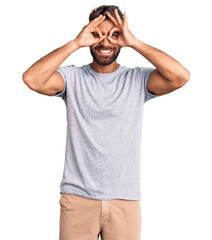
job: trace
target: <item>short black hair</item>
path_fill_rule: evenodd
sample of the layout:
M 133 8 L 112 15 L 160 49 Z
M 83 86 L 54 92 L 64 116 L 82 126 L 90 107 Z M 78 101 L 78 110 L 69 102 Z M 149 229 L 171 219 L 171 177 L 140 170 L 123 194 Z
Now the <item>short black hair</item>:
M 105 20 L 106 19 L 111 19 L 106 15 L 106 11 L 107 11 L 115 18 L 116 18 L 114 10 L 117 9 L 119 15 L 122 20 L 123 21 L 124 21 L 124 17 L 122 12 L 120 10 L 118 6 L 112 5 L 102 5 L 97 8 L 93 9 L 89 16 L 89 22 L 96 18 L 97 17 L 101 14 L 106 16 Z

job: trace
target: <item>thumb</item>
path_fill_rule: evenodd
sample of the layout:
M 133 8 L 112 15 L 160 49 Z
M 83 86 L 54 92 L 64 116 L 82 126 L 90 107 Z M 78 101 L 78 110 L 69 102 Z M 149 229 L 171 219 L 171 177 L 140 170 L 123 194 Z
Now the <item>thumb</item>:
M 107 37 L 109 41 L 113 44 L 117 44 L 117 40 L 115 40 L 112 38 L 108 36 L 109 37 Z
M 94 43 L 97 43 L 103 41 L 106 36 L 104 34 L 104 36 L 97 38 L 94 39 Z

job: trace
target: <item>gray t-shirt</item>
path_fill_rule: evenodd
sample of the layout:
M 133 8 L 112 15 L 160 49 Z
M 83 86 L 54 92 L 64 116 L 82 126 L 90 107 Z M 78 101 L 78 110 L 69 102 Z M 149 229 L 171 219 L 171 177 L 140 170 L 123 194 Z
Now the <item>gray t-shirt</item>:
M 149 75 L 155 68 L 140 67 L 128 68 L 119 64 L 119 68 L 115 71 L 111 73 L 99 73 L 93 70 L 89 64 L 79 67 L 72 65 L 64 66 L 57 69 L 64 79 L 65 87 L 63 91 L 54 95 L 60 97 L 64 100 L 66 107 L 67 124 L 66 147 L 64 171 L 60 187 L 60 193 L 70 193 L 93 199 L 106 200 L 116 199 L 137 200 L 141 200 L 140 185 L 140 167 L 141 141 L 143 106 L 145 102 L 157 96 L 148 92 L 146 86 Z

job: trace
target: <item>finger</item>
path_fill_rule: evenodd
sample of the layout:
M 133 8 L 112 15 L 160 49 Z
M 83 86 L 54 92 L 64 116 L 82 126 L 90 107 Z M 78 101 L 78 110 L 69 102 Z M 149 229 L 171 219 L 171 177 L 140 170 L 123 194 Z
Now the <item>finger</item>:
M 128 27 L 128 22 L 126 12 L 124 14 L 124 25 Z
M 119 45 L 117 43 L 117 40 L 115 40 L 112 38 L 108 36 L 109 37 L 107 37 L 109 41 L 113 44 Z
M 100 38 L 101 37 L 104 35 L 102 35 L 102 31 L 97 27 L 95 29 L 96 33 L 97 32 Z
M 89 22 L 87 25 L 89 28 L 94 29 L 97 22 L 99 22 L 102 18 L 104 16 L 100 15 L 99 16 Z
M 121 31 L 118 29 L 120 28 L 114 27 L 109 31 L 109 36 L 111 39 L 113 32 L 117 31 Z
M 122 26 L 123 23 L 118 13 L 118 11 L 119 10 L 115 9 L 115 14 L 119 25 Z
M 118 26 L 118 23 L 116 19 L 107 11 L 106 13 L 107 15 L 115 25 L 116 26 Z
M 107 36 L 102 36 L 102 37 L 94 39 L 94 43 L 97 43 L 103 41 L 103 39 Z
M 103 17 L 101 13 L 100 15 L 92 20 L 91 20 L 89 24 L 92 24 L 96 22 Z
M 101 22 L 105 20 L 105 16 L 101 15 L 97 18 L 96 17 L 97 20 L 93 22 L 93 26 L 95 27 L 98 26 Z

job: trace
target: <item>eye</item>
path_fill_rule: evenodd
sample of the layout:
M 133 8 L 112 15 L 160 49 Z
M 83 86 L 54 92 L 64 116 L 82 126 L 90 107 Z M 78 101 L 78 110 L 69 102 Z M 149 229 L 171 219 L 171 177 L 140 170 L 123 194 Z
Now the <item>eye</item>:
M 94 38 L 99 38 L 99 36 L 97 32 L 93 32 L 92 34 Z
M 115 38 L 119 38 L 117 37 L 121 34 L 119 32 L 115 32 L 111 35 Z

